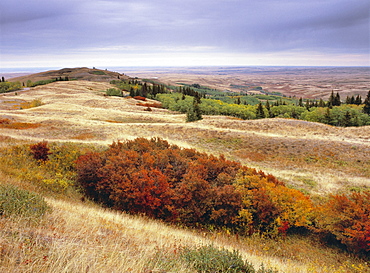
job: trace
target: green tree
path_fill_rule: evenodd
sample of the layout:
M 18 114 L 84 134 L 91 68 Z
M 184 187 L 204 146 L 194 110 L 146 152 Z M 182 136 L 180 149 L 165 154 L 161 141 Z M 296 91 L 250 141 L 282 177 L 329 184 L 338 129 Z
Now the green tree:
M 260 102 L 257 107 L 256 110 L 256 117 L 257 119 L 264 118 L 265 118 L 265 115 L 263 107 L 261 102 Z
M 331 125 L 332 123 L 332 117 L 330 112 L 330 108 L 328 107 L 326 110 L 325 114 L 324 115 L 324 123 L 329 124 Z
M 321 97 L 320 100 L 318 104 L 318 107 L 325 107 L 325 103 Z
M 265 108 L 267 109 L 268 113 L 268 117 L 271 117 L 271 109 L 268 99 L 266 102 Z
M 369 91 L 366 98 L 365 99 L 364 104 L 365 104 L 363 108 L 363 112 L 366 114 L 370 115 L 370 91 Z
M 299 100 L 298 106 L 299 105 L 301 107 L 303 107 L 303 101 L 302 96 Z
M 337 92 L 336 96 L 334 98 L 333 106 L 340 106 L 341 105 L 341 101 L 339 93 Z
M 187 113 L 187 117 L 186 121 L 189 122 L 197 121 L 202 119 L 201 111 L 198 103 L 197 98 L 194 97 L 193 100 L 193 102 L 191 106 L 188 110 Z
M 360 95 L 357 95 L 356 100 L 355 98 L 354 104 L 359 105 L 363 104 L 362 103 L 362 99 Z
M 333 89 L 332 91 L 328 101 L 328 107 L 331 108 L 332 108 L 333 105 L 334 107 L 334 98 L 335 100 Z

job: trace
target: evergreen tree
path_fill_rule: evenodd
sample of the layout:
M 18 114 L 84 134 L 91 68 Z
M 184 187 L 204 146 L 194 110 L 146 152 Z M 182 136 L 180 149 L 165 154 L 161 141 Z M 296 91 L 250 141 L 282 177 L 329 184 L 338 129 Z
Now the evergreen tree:
M 347 96 L 346 99 L 346 104 L 353 104 L 351 103 L 352 101 L 353 95 L 352 98 L 349 96 Z
M 257 119 L 264 118 L 265 118 L 265 115 L 263 107 L 261 101 L 257 107 L 256 112 L 256 117 Z
M 332 119 L 330 111 L 330 107 L 329 106 L 326 110 L 326 113 L 324 115 L 324 123 L 326 124 L 330 124 L 331 126 L 332 122 Z
M 307 99 L 306 104 L 305 106 L 307 110 L 309 110 L 311 106 L 310 104 L 310 100 L 308 100 Z
M 303 107 L 303 101 L 302 96 L 299 100 L 298 106 Z
M 320 100 L 318 104 L 318 107 L 325 107 L 325 103 L 321 97 Z
M 355 98 L 354 104 L 359 105 L 363 104 L 362 103 L 362 99 L 360 95 L 357 95 L 356 100 Z
M 341 105 L 341 101 L 339 93 L 337 92 L 336 96 L 334 97 L 333 106 L 340 106 Z
M 192 106 L 188 109 L 187 113 L 187 117 L 186 121 L 189 122 L 197 121 L 202 119 L 201 111 L 199 105 L 199 104 L 196 98 L 194 96 Z
M 328 101 L 328 107 L 331 108 L 332 108 L 333 105 L 334 107 L 334 97 L 335 99 L 333 89 L 332 91 Z
M 132 86 L 130 89 L 130 95 L 131 97 L 135 97 L 135 92 Z
M 364 104 L 365 104 L 363 108 L 363 112 L 369 115 L 370 115 L 370 91 L 369 91 L 366 98 L 365 99 Z
M 266 104 L 265 106 L 268 112 L 268 117 L 271 117 L 271 108 L 268 100 L 267 99 Z
M 348 127 L 346 126 L 351 126 L 351 120 L 352 116 L 350 112 L 347 110 L 344 116 L 343 121 L 343 126 Z

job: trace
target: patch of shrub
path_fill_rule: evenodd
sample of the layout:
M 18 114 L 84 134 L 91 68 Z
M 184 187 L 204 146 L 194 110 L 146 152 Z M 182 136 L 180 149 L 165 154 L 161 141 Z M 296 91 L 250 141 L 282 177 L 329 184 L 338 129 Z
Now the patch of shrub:
M 39 219 L 50 209 L 44 200 L 41 196 L 35 193 L 26 190 L 20 189 L 14 186 L 10 185 L 0 185 L 0 215 L 4 217 L 16 217 L 25 218 L 32 221 L 36 221 Z
M 122 97 L 122 93 L 121 90 L 114 88 L 110 88 L 106 90 L 106 94 L 109 96 L 117 96 Z
M 321 205 L 318 211 L 317 227 L 319 232 L 328 238 L 334 238 L 339 241 L 351 251 L 358 252 L 370 253 L 370 191 L 365 191 L 363 192 L 354 192 L 349 195 L 334 195 L 330 197 L 328 201 Z
M 25 102 L 20 104 L 19 107 L 21 109 L 27 109 L 36 107 L 44 105 L 43 104 L 41 100 L 42 99 L 35 99 L 30 102 Z
M 91 153 L 80 156 L 76 162 L 78 181 L 89 197 L 110 207 L 132 213 L 143 213 L 148 216 L 172 222 L 177 222 L 192 226 L 204 226 L 223 227 L 248 233 L 260 232 L 273 236 L 287 233 L 290 227 L 307 227 L 310 223 L 313 206 L 310 199 L 297 190 L 290 189 L 271 175 L 267 175 L 260 171 L 243 166 L 239 163 L 227 160 L 222 156 L 218 157 L 198 152 L 193 149 L 182 149 L 163 140 L 154 138 L 150 139 L 139 138 L 131 141 L 113 143 L 108 150 L 100 153 Z
M 92 71 L 88 72 L 91 74 L 98 75 L 105 75 L 107 74 L 103 71 L 95 70 L 97 71 Z
M 39 143 L 31 145 L 30 146 L 31 153 L 36 160 L 45 162 L 46 161 L 48 160 L 48 156 L 52 153 L 49 152 L 50 150 L 47 142 L 39 142 Z
M 278 271 L 271 269 L 265 269 L 263 266 L 258 270 L 255 269 L 252 264 L 247 261 L 244 261 L 238 251 L 235 250 L 231 251 L 224 249 L 218 249 L 213 246 L 209 245 L 207 246 L 203 246 L 196 249 L 186 248 L 183 249 L 180 255 L 185 261 L 199 273 L 215 273 L 213 272 L 222 273 L 273 273 Z

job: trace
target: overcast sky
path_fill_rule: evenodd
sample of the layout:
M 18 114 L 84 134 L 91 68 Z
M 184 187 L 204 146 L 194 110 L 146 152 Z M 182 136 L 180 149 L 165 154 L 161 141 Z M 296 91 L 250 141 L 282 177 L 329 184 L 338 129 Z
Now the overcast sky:
M 0 67 L 59 67 L 94 66 L 98 67 L 125 66 L 166 66 L 241 65 L 302 65 L 369 66 L 370 22 L 369 18 L 370 0 L 199 0 L 0 0 Z

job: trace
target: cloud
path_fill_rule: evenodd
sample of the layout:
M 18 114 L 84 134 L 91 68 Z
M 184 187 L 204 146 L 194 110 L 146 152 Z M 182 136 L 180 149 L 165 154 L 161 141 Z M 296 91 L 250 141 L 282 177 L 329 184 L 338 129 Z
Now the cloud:
M 324 54 L 369 54 L 369 13 L 370 3 L 366 0 L 314 0 L 310 1 L 296 0 L 201 0 L 76 0 L 2 0 L 0 4 L 1 54 L 20 54 L 25 55 L 48 54 L 52 55 L 73 54 L 105 54 L 110 51 L 115 54 L 138 53 L 146 54 L 161 52 L 175 52 L 180 53 L 191 52 L 201 54 L 210 53 L 260 54 L 280 53 L 289 51 L 296 52 L 318 52 Z

